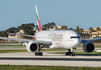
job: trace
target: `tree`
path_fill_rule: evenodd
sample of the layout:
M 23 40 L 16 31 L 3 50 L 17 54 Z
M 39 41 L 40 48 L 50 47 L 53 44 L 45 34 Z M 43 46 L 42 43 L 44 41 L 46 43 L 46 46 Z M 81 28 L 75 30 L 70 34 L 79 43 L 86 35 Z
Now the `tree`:
M 1 37 L 7 37 L 8 36 L 6 31 L 1 31 L 0 34 Z
M 53 21 L 52 23 L 48 23 L 43 25 L 42 28 L 44 30 L 56 27 L 56 25 Z
M 99 38 L 99 33 L 100 29 L 98 26 L 96 30 L 98 32 L 98 36 Z
M 55 23 L 53 22 L 51 23 L 50 24 L 50 28 L 52 28 L 56 27 Z
M 19 30 L 24 30 L 25 34 L 34 35 L 35 31 L 33 31 L 34 27 L 35 27 L 34 23 L 30 23 L 28 24 L 27 22 L 26 24 L 22 24 L 22 25 L 17 27 L 18 30 L 21 31 Z
M 11 27 L 8 29 L 4 31 L 2 31 L 0 32 L 0 36 L 5 37 L 9 36 L 6 34 L 9 33 L 15 33 L 21 30 L 24 30 L 25 34 L 34 35 L 35 31 L 33 30 L 35 26 L 34 23 L 27 23 L 25 24 L 21 24 L 23 25 L 16 27 L 18 28 L 12 27 Z
M 35 29 L 38 29 L 38 25 L 34 26 L 37 28 Z
M 69 30 L 73 30 L 74 29 L 70 27 Z
M 84 31 L 83 28 L 79 28 L 78 24 L 76 28 L 77 33 L 81 34 L 79 35 L 82 36 L 82 32 Z
M 79 26 L 77 24 L 76 30 L 78 34 L 79 32 Z
M 18 29 L 14 27 L 11 27 L 5 31 L 9 33 L 14 33 L 18 32 Z
M 90 32 L 90 36 L 92 36 L 92 32 L 94 31 L 92 27 L 89 28 Z
M 42 30 L 46 30 L 47 28 L 47 24 L 44 24 L 42 28 Z
M 82 32 L 84 32 L 83 28 L 81 28 L 79 29 L 79 33 L 82 37 Z

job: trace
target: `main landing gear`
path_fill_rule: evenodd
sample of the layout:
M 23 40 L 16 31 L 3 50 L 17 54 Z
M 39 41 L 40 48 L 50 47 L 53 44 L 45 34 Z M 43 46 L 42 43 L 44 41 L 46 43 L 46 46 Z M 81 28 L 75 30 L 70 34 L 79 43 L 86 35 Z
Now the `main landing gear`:
M 39 48 L 37 52 L 35 52 L 35 56 L 43 56 L 43 52 L 40 52 L 40 51 L 43 47 L 42 48 L 39 44 Z
M 39 56 L 37 55 L 42 56 L 43 54 L 43 52 L 35 52 L 35 56 Z
M 75 56 L 75 53 L 70 51 L 72 50 L 70 48 L 67 53 L 66 51 L 66 57 L 68 55 Z

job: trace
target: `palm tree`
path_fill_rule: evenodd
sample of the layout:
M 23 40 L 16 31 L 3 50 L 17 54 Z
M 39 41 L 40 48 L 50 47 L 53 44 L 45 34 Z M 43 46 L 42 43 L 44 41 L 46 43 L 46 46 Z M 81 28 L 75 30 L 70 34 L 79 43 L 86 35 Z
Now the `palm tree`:
M 90 32 L 90 36 L 92 36 L 92 34 L 93 28 L 91 27 L 89 28 Z
M 100 29 L 98 26 L 96 30 L 98 32 L 98 36 L 99 38 L 99 33 Z
M 77 24 L 76 29 L 77 33 L 79 33 L 79 26 Z
M 84 32 L 83 28 L 81 28 L 80 27 L 79 32 L 82 37 L 82 32 Z

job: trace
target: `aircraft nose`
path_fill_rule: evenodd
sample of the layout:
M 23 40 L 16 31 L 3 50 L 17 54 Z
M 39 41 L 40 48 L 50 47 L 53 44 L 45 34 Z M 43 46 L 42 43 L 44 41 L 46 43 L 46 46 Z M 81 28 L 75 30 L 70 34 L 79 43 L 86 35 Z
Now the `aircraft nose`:
M 77 39 L 74 46 L 77 47 L 79 47 L 81 40 L 79 39 Z
M 77 39 L 73 41 L 75 42 L 71 44 L 73 45 L 72 46 L 76 48 L 77 47 L 79 47 L 81 41 L 79 40 L 81 39 Z

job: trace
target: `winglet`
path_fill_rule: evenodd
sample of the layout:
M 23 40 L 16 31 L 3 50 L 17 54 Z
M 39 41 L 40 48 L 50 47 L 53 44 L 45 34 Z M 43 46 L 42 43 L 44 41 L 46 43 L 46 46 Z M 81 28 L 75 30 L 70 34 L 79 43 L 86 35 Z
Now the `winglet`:
M 42 30 L 39 17 L 37 6 L 38 5 L 35 5 L 36 11 L 37 22 L 39 29 L 39 31 L 43 31 Z

